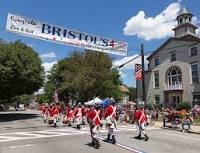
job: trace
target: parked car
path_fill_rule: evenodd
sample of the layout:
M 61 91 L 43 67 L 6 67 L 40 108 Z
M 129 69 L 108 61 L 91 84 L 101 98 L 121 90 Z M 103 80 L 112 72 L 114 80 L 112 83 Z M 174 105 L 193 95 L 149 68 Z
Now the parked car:
M 16 111 L 25 111 L 25 107 L 24 104 L 18 104 L 16 108 Z

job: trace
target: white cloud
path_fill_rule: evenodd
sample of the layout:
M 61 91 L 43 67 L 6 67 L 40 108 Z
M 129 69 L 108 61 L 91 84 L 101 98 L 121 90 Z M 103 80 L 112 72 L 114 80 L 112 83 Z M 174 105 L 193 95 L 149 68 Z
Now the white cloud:
M 198 19 L 195 15 L 192 19 L 192 23 L 198 27 L 197 31 L 196 29 L 196 33 L 200 38 L 200 20 L 198 20 Z
M 139 11 L 137 15 L 132 17 L 127 21 L 125 26 L 123 30 L 125 35 L 129 36 L 133 35 L 137 35 L 137 37 L 147 40 L 158 39 L 162 39 L 173 35 L 173 33 L 172 29 L 175 27 L 176 23 L 176 18 L 181 7 L 182 6 L 178 3 L 180 2 L 175 2 L 173 3 L 172 3 L 164 10 L 159 14 L 154 17 L 147 17 L 144 11 Z
M 53 59 L 57 57 L 55 53 L 56 52 L 51 52 L 44 54 L 40 55 L 40 57 L 42 60 L 46 60 Z
M 32 44 L 25 44 L 28 46 L 32 48 L 35 46 Z
M 122 71 L 119 71 L 119 74 L 121 78 L 126 78 L 127 75 Z
M 141 56 L 140 56 L 137 54 L 135 54 L 135 55 L 127 57 L 121 58 L 123 59 L 113 61 L 113 66 L 114 68 L 119 66 L 123 64 L 124 64 L 126 65 L 123 66 L 123 67 L 119 69 L 123 70 L 127 70 L 132 69 L 135 67 L 135 64 L 141 64 Z M 128 63 L 126 64 L 124 63 L 128 62 L 129 61 L 132 60 L 132 61 Z M 145 60 L 147 57 L 148 56 L 145 56 Z M 147 63 L 147 61 L 144 62 Z
M 45 74 L 46 76 L 50 73 L 49 72 L 53 66 L 53 65 L 57 63 L 57 61 L 52 61 L 54 62 L 46 62 L 41 65 L 44 67 Z
M 119 70 L 120 77 L 123 78 L 127 77 L 126 73 L 124 72 L 127 70 L 129 70 L 134 71 L 135 67 L 135 64 L 141 64 L 141 56 L 140 56 L 137 54 L 135 54 L 135 55 L 127 57 L 121 58 L 123 59 L 113 61 L 113 68 L 117 67 L 131 60 L 133 61 L 129 62 L 130 63 L 126 64 L 121 68 Z M 147 62 L 145 59 L 145 64 L 146 66 Z M 146 59 L 148 56 L 143 57 Z M 133 60 L 131 59 L 135 59 Z

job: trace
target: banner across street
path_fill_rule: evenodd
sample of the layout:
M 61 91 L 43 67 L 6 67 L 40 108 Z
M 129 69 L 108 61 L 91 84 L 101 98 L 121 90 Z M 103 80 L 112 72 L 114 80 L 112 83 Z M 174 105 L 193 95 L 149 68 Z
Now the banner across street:
M 32 19 L 26 18 L 21 16 L 15 15 L 9 13 L 7 18 L 7 22 L 6 29 L 8 31 L 17 33 L 28 36 L 33 37 L 40 39 L 51 41 L 58 43 L 65 44 L 77 47 L 91 50 L 120 55 L 126 56 L 127 52 L 128 44 L 125 42 L 118 41 L 111 39 L 82 32 L 75 30 L 70 29 L 57 26 L 39 21 Z

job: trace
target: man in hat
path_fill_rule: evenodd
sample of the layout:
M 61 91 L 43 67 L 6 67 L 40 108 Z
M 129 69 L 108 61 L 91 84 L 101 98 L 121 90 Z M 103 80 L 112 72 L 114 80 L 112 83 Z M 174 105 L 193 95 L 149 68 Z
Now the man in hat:
M 98 138 L 98 134 L 100 129 L 101 121 L 102 113 L 100 109 L 101 108 L 99 104 L 95 104 L 95 106 L 88 112 L 87 119 L 90 126 L 90 129 L 92 141 L 92 146 L 93 144 L 95 148 L 98 149 L 100 147 L 100 143 Z
M 134 116 L 134 120 L 136 121 L 139 128 L 139 133 L 137 137 L 135 138 L 141 138 L 141 134 L 142 132 L 145 137 L 145 141 L 148 141 L 149 137 L 146 135 L 145 128 L 147 124 L 147 116 L 145 112 L 144 107 L 141 105 L 140 105 L 138 110 L 135 111 Z
M 67 106 L 66 109 L 65 113 L 66 113 L 63 119 L 63 124 L 67 124 L 68 126 L 72 126 L 73 118 L 74 115 L 73 112 L 74 114 L 73 109 L 71 106 Z
M 53 120 L 54 127 L 56 128 L 57 127 L 57 123 L 59 114 L 59 111 L 57 106 L 54 102 L 54 104 L 50 105 L 49 113 L 51 122 Z M 50 121 L 49 123 L 51 123 Z
M 111 139 L 112 136 L 112 143 L 115 144 L 116 142 L 115 136 L 114 133 L 114 128 L 118 129 L 117 128 L 116 123 L 116 102 L 114 98 L 110 98 L 110 104 L 105 110 L 105 114 L 106 124 L 108 128 L 108 132 L 107 139 L 105 141 L 109 142 Z
M 78 105 L 79 106 L 74 108 L 74 113 L 75 119 L 77 123 L 77 128 L 80 129 L 81 129 L 82 119 L 82 107 L 80 102 Z

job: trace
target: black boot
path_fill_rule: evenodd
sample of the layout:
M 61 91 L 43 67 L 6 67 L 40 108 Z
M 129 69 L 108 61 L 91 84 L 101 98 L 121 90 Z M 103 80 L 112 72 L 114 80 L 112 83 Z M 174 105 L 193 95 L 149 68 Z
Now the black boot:
M 116 140 L 114 134 L 112 137 L 112 144 L 116 144 Z
M 96 140 L 92 139 L 91 146 L 95 146 L 95 141 Z
M 55 129 L 57 126 L 55 122 L 54 125 Z
M 108 138 L 104 140 L 107 142 L 111 141 L 110 140 L 110 134 L 108 134 L 107 137 Z
M 149 137 L 145 134 L 144 133 L 145 139 L 145 141 L 148 141 Z
M 140 134 L 134 138 L 139 139 L 141 138 L 141 134 Z
M 95 143 L 94 147 L 97 149 L 99 149 L 100 145 L 99 140 L 98 139 L 94 139 L 94 143 Z
M 77 127 L 80 131 L 81 128 L 80 123 L 79 125 L 78 123 Z

